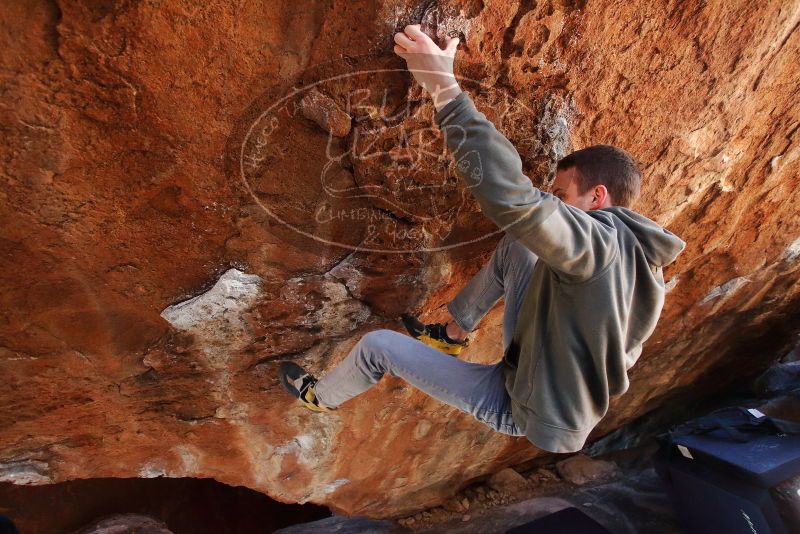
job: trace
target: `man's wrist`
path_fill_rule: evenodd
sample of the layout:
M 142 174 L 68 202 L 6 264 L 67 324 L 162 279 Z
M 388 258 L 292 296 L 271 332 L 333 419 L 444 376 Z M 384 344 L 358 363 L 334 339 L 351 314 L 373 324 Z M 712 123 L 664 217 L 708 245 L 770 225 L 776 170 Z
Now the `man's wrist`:
M 454 81 L 453 84 L 438 90 L 431 93 L 435 109 L 438 112 L 447 104 L 456 98 L 462 91 L 458 83 Z

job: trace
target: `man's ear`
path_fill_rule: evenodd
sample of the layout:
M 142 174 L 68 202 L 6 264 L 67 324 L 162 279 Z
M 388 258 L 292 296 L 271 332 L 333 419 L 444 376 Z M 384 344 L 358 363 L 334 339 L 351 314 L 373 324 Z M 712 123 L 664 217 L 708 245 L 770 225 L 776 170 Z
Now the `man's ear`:
M 593 194 L 592 206 L 591 209 L 599 209 L 605 202 L 609 195 L 607 188 L 603 184 L 595 186 Z

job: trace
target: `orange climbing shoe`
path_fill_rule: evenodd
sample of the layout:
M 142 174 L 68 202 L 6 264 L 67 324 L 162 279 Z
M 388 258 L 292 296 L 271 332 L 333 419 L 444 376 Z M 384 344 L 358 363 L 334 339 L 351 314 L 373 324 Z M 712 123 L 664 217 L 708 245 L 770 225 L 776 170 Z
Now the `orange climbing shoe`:
M 441 323 L 425 324 L 421 322 L 414 316 L 405 313 L 401 317 L 404 326 L 411 336 L 436 349 L 453 356 L 457 356 L 461 350 L 469 345 L 469 337 L 462 341 L 457 341 L 448 337 L 446 331 L 446 324 Z

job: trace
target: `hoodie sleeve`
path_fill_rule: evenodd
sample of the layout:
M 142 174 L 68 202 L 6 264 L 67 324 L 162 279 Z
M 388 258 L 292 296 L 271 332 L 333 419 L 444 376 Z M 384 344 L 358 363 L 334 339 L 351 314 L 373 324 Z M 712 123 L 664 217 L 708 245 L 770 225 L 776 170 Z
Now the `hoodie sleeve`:
M 618 247 L 614 228 L 594 218 L 586 212 L 565 203 L 553 195 L 535 188 L 528 177 L 522 173 L 522 162 L 515 148 L 476 107 L 467 93 L 463 92 L 435 114 L 435 121 L 442 131 L 446 143 L 453 154 L 458 172 L 480 204 L 483 213 L 504 230 L 536 254 L 540 260 L 572 281 L 586 281 L 616 258 Z

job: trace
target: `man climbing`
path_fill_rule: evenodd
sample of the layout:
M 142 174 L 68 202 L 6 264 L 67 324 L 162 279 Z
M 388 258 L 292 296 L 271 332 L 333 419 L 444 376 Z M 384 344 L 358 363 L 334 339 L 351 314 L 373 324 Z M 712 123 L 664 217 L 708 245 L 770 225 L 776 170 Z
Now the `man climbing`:
M 435 120 L 458 164 L 459 173 L 480 204 L 482 212 L 506 232 L 489 261 L 447 306 L 451 320 L 444 324 L 425 325 L 409 316 L 402 318 L 412 337 L 385 328 L 364 335 L 341 364 L 318 380 L 293 362 L 283 362 L 279 374 L 283 385 L 309 409 L 327 412 L 372 387 L 385 373 L 399 377 L 438 400 L 461 409 L 499 432 L 528 438 L 536 447 L 553 452 L 574 452 L 582 448 L 588 436 L 607 411 L 610 396 L 623 394 L 629 387 L 627 372 L 640 356 L 643 342 L 652 334 L 664 303 L 665 291 L 662 268 L 675 260 L 686 243 L 654 222 L 628 208 L 639 194 L 640 172 L 635 162 L 621 149 L 601 144 L 580 150 L 559 161 L 552 193 L 539 191 L 522 172 L 521 159 L 509 141 L 475 107 L 469 95 L 461 90 L 452 71 L 458 39 L 453 37 L 442 50 L 416 24 L 395 35 L 395 52 L 405 60 L 413 76 L 434 99 Z M 467 344 L 468 335 L 502 296 L 504 358 L 493 366 L 467 362 L 453 357 Z

